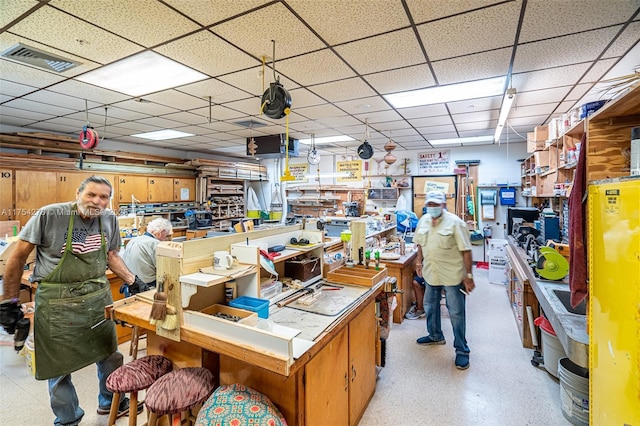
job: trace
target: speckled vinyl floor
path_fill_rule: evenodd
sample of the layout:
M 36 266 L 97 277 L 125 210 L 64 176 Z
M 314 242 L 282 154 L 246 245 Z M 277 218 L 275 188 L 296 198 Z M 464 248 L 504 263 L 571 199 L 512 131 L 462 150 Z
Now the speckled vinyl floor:
M 415 343 L 415 339 L 425 334 L 425 323 L 423 319 L 393 324 L 387 344 L 386 365 L 378 377 L 376 391 L 359 425 L 439 425 L 569 425 L 561 413 L 559 382 L 541 367 L 537 369 L 530 364 L 532 351 L 521 346 L 513 316 L 508 303 L 504 287 L 488 283 L 487 270 L 476 270 L 475 275 L 478 288 L 467 298 L 467 340 L 472 352 L 470 368 L 462 372 L 454 367 L 453 337 L 446 310 L 443 306 L 443 329 L 448 344 L 441 346 L 420 346 Z M 50 408 L 46 382 L 36 380 L 29 374 L 24 357 L 15 354 L 8 336 L 0 334 L 0 425 L 21 426 L 52 425 L 54 418 Z M 107 424 L 108 416 L 97 416 L 97 380 L 95 366 L 90 366 L 72 375 L 80 402 L 86 413 L 81 425 L 102 426 Z M 128 362 L 128 343 L 119 347 Z M 123 417 L 116 423 L 120 426 L 128 424 L 128 417 Z M 141 425 L 147 417 L 144 412 L 138 418 Z

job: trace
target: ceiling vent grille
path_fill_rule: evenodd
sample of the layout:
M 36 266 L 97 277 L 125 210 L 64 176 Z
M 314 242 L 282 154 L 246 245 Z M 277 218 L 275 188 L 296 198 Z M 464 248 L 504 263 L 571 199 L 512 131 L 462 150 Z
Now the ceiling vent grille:
M 66 58 L 49 53 L 43 51 L 21 43 L 19 43 L 1 53 L 0 56 L 15 61 L 24 63 L 51 71 L 54 71 L 60 73 L 77 66 L 81 64 L 80 62 L 75 62 Z
M 267 123 L 262 122 L 251 119 L 247 120 L 241 121 L 239 121 L 233 123 L 243 127 L 250 128 L 257 128 L 267 126 Z

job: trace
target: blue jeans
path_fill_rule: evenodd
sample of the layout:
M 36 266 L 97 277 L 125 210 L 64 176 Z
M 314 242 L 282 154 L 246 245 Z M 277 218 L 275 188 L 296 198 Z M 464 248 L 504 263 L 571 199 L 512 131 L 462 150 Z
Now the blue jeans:
M 66 375 L 48 380 L 51 407 L 56 417 L 53 425 L 69 425 L 74 426 L 78 425 L 84 415 L 84 411 L 80 408 L 78 399 L 75 388 L 71 380 L 71 374 Z M 106 380 L 111 373 L 123 364 L 123 355 L 117 351 L 103 360 L 96 362 L 99 387 L 98 403 L 100 408 L 110 408 L 113 394 L 106 388 Z
M 433 340 L 443 340 L 444 337 L 441 326 L 441 320 L 440 303 L 442 291 L 445 291 L 446 304 L 449 314 L 452 326 L 454 337 L 454 347 L 457 354 L 469 354 L 470 350 L 465 337 L 466 331 L 465 296 L 460 290 L 463 284 L 452 286 L 433 286 L 427 283 L 425 287 L 424 303 L 424 307 L 426 314 L 426 322 L 428 334 Z

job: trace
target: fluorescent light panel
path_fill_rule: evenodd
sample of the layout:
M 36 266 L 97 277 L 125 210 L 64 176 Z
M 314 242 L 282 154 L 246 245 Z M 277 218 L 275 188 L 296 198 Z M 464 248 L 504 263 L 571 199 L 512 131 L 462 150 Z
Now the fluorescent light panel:
M 515 88 L 509 88 L 505 94 L 502 104 L 499 117 L 498 124 L 495 131 L 494 138 L 494 142 L 499 142 L 500 138 L 502 132 L 514 101 L 516 96 L 516 92 Z
M 179 86 L 208 78 L 208 76 L 151 51 L 146 51 L 141 53 L 105 66 L 75 78 L 84 82 L 133 96 L 139 96 Z
M 429 140 L 429 143 L 434 146 L 442 145 L 455 144 L 480 144 L 494 141 L 493 140 L 493 137 L 489 135 L 487 136 L 466 137 L 462 138 L 453 138 L 443 139 Z
M 131 135 L 131 136 L 141 138 L 152 140 L 163 140 L 180 138 L 185 137 L 194 136 L 194 134 L 187 133 L 175 130 L 167 129 L 168 130 L 163 130 Z
M 486 97 L 499 95 L 503 93 L 505 82 L 504 76 L 490 79 L 440 86 L 406 92 L 392 94 L 383 96 L 396 108 L 403 108 L 434 104 Z
M 345 135 L 340 135 L 338 136 L 333 136 L 327 137 L 315 138 L 315 144 L 325 144 L 337 142 L 345 142 L 350 141 L 355 139 Z M 311 145 L 311 139 L 299 139 L 299 143 L 307 145 Z

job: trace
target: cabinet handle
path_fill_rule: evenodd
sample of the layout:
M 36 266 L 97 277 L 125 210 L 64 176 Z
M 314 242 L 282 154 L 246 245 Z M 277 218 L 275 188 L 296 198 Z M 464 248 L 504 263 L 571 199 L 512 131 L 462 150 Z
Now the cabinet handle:
M 349 374 L 345 373 L 345 392 L 348 388 L 348 375 Z
M 356 375 L 356 371 L 352 363 L 352 383 L 355 379 L 357 374 Z

